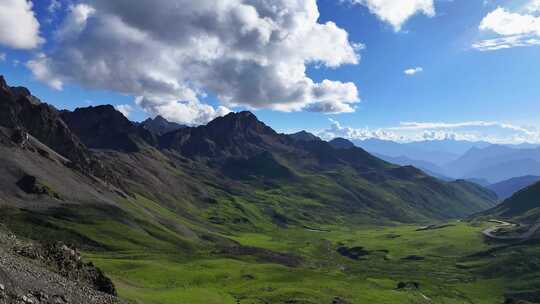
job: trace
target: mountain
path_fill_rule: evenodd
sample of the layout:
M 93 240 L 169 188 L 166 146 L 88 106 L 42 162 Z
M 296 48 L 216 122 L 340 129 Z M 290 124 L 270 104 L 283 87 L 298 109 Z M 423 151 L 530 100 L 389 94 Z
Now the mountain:
M 313 134 L 306 131 L 302 131 L 292 134 L 287 135 L 297 141 L 321 141 L 322 139 Z
M 446 165 L 445 168 L 452 176 L 463 178 L 479 178 L 487 180 L 491 183 L 495 183 L 515 177 L 530 175 L 540 175 L 540 148 L 526 149 L 520 149 L 512 147 L 499 145 L 492 145 L 485 148 L 472 148 L 460 158 Z
M 375 139 L 368 139 L 364 140 L 354 140 L 353 142 L 358 146 L 363 148 L 369 152 L 392 157 L 404 157 L 411 159 L 425 161 L 436 165 L 441 166 L 456 159 L 468 150 L 474 147 L 486 147 L 490 143 L 482 142 L 475 142 L 452 140 L 451 139 L 413 142 L 409 143 L 399 143 L 390 141 Z M 444 172 L 438 172 L 440 175 Z
M 144 128 L 155 134 L 160 135 L 186 127 L 185 125 L 177 124 L 179 123 L 170 122 L 161 116 L 159 115 L 154 118 L 149 118 L 143 121 L 140 125 Z
M 375 153 L 374 155 L 388 162 L 399 165 L 404 166 L 413 166 L 418 168 L 422 170 L 432 176 L 440 179 L 448 181 L 452 180 L 452 179 L 444 175 L 444 169 L 437 165 L 429 162 L 428 161 L 416 160 L 403 156 L 397 157 L 392 157 L 380 154 Z
M 507 180 L 494 184 L 488 186 L 488 188 L 497 194 L 500 199 L 504 200 L 510 197 L 515 193 L 523 189 L 540 181 L 540 176 L 521 176 L 523 177 L 518 177 Z
M 68 111 L 62 111 L 60 116 L 73 132 L 76 133 L 86 146 L 93 149 L 106 149 L 119 150 L 127 152 L 135 152 L 139 150 L 140 146 L 143 142 L 150 144 L 157 144 L 157 138 L 149 131 L 143 127 L 135 125 L 119 112 L 112 105 L 104 105 L 95 107 L 79 108 L 72 112 Z
M 226 197 L 237 197 L 260 203 L 254 205 L 262 218 L 275 213 L 282 213 L 285 207 L 293 223 L 307 220 L 306 215 L 313 221 L 326 221 L 343 212 L 355 214 L 359 217 L 378 213 L 382 219 L 411 222 L 463 216 L 489 207 L 496 201 L 489 193 L 473 186 L 464 187 L 462 183 L 447 183 L 438 181 L 411 167 L 399 167 L 380 160 L 360 148 L 335 149 L 325 141 L 298 141 L 279 133 L 258 120 L 251 112 L 232 113 L 218 118 L 203 126 L 182 128 L 159 136 L 131 122 L 111 106 L 99 106 L 59 112 L 54 110 L 33 112 L 28 118 L 29 122 L 43 121 L 62 126 L 71 141 L 65 145 L 78 146 L 82 152 L 100 161 L 104 168 L 110 168 L 118 180 L 111 184 L 120 188 L 120 192 L 100 190 L 107 204 L 119 205 L 115 196 L 120 193 L 121 198 L 143 196 L 162 205 L 174 206 L 183 217 L 188 216 L 203 224 L 208 218 L 198 214 L 201 202 L 222 200 Z M 32 177 L 30 189 L 49 184 L 50 192 L 66 201 L 94 201 L 96 197 L 81 190 L 78 194 L 65 193 L 65 187 L 87 189 L 92 187 L 92 174 L 89 180 L 72 178 L 65 168 L 54 169 L 55 164 L 48 164 L 47 174 L 42 174 L 37 170 L 19 170 Z M 279 205 L 271 207 L 265 203 L 266 188 L 271 183 L 273 191 L 287 192 L 287 198 L 276 198 Z M 66 148 L 42 136 L 43 144 L 63 155 Z M 317 211 L 294 202 L 305 201 L 321 204 Z M 36 155 L 22 153 L 27 156 L 26 163 L 34 163 L 41 159 Z M 225 227 L 236 217 L 246 217 L 234 212 L 226 222 Z M 13 186 L 25 176 L 17 174 L 11 182 Z M 227 217 L 225 212 L 220 214 L 218 204 L 216 211 L 220 218 Z M 55 121 L 43 118 L 53 112 Z M 50 174 L 64 172 L 54 180 Z M 51 109 L 43 104 L 32 106 Z M 47 126 L 35 130 L 36 135 Z M 10 97 L 9 102 L 18 104 Z M 15 167 L 20 165 L 11 161 Z
M 330 145 L 336 149 L 347 149 L 355 147 L 355 145 L 350 141 L 346 139 L 342 138 L 335 138 L 330 141 L 329 142 Z

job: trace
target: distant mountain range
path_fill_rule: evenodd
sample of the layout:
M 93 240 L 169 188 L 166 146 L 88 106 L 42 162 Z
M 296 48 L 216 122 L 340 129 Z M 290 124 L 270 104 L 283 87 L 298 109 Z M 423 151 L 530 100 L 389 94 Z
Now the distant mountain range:
M 453 140 L 439 140 L 404 143 L 373 139 L 353 140 L 354 144 L 379 157 L 389 162 L 401 165 L 412 165 L 421 169 L 433 176 L 443 179 L 464 179 L 478 182 L 483 185 L 487 185 L 500 182 L 511 178 L 532 175 L 540 175 L 540 148 L 536 145 L 531 144 L 509 145 L 495 145 L 485 142 L 473 142 Z
M 488 188 L 496 193 L 501 200 L 504 200 L 512 196 L 513 194 L 538 182 L 540 182 L 540 176 L 525 176 L 521 177 L 517 177 L 494 184 L 488 186 Z
M 493 145 L 483 148 L 473 148 L 461 157 L 445 166 L 445 172 L 451 176 L 465 178 L 477 178 L 484 179 L 492 183 L 498 182 L 515 177 L 530 175 L 540 175 L 540 148 L 517 149 L 512 147 L 499 145 Z
M 368 139 L 364 140 L 353 140 L 354 144 L 370 152 L 391 157 L 405 157 L 412 160 L 419 160 L 433 164 L 433 165 L 442 166 L 457 159 L 463 154 L 475 146 L 480 148 L 489 146 L 490 144 L 486 142 L 475 142 L 452 140 L 443 140 L 423 141 L 407 143 L 399 143 L 390 141 L 375 139 Z

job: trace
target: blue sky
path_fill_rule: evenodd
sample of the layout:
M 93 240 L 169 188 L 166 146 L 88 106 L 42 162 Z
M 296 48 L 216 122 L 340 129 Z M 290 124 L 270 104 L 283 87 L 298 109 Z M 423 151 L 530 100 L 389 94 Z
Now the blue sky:
M 263 51 L 252 51 L 251 47 L 260 42 L 248 40 L 253 36 L 232 37 L 247 44 L 231 47 L 228 52 L 242 54 L 249 48 L 249 55 L 263 57 L 269 65 L 295 65 L 294 69 L 286 70 L 286 75 L 297 74 L 298 69 L 306 68 L 305 74 L 298 76 L 299 83 L 311 82 L 301 89 L 304 95 L 275 93 L 288 87 L 279 79 L 250 81 L 261 74 L 273 79 L 282 72 L 250 64 L 235 65 L 233 71 L 242 70 L 229 85 L 228 69 L 211 81 L 205 79 L 214 77 L 213 72 L 231 66 L 230 62 L 213 61 L 201 68 L 201 58 L 175 59 L 179 70 L 187 65 L 202 76 L 181 75 L 176 69 L 144 67 L 127 74 L 106 65 L 89 73 L 87 69 L 109 59 L 97 56 L 85 61 L 86 67 L 62 50 L 73 49 L 83 54 L 93 54 L 101 48 L 111 48 L 105 54 L 116 52 L 120 49 L 97 43 L 104 41 L 99 28 L 98 18 L 116 14 L 125 21 L 132 15 L 121 6 L 113 8 L 96 0 L 66 2 L 34 1 L 33 7 L 20 8 L 33 13 L 39 25 L 38 42 L 28 46 L 0 36 L 0 71 L 11 84 L 28 86 L 35 95 L 59 108 L 73 108 L 108 103 L 128 109 L 130 119 L 139 120 L 158 114 L 183 123 L 200 123 L 231 110 L 252 109 L 265 122 L 279 131 L 290 132 L 306 129 L 325 137 L 342 136 L 352 138 L 374 137 L 404 141 L 447 138 L 501 142 L 540 141 L 538 117 L 540 86 L 540 1 L 451 0 L 342 0 L 318 0 L 315 5 L 321 17 L 315 22 L 321 25 L 335 24 L 337 28 L 327 27 L 305 35 L 306 45 L 278 46 L 275 52 L 282 52 L 287 60 L 275 56 L 269 44 L 262 44 Z M 183 37 L 157 32 L 158 24 L 133 24 L 128 25 L 156 36 L 142 35 L 155 39 L 167 54 L 187 45 L 177 43 Z M 132 83 L 117 85 L 111 83 L 147 70 L 153 75 L 173 77 L 159 84 L 149 83 L 142 75 Z M 122 43 L 127 56 L 133 56 L 133 62 L 154 60 L 145 53 L 128 50 L 131 44 Z M 12 9 L 25 0 L 0 0 Z M 136 32 L 129 36 L 117 34 L 113 39 L 136 39 Z M 175 90 L 155 90 L 172 81 Z M 298 11 L 309 7 L 309 0 L 299 1 Z M 159 0 L 155 3 L 164 7 L 175 1 Z M 92 79 L 100 76 L 104 69 L 110 79 Z M 261 94 L 251 92 L 250 86 L 260 88 Z M 176 25 L 180 34 L 183 26 L 193 26 L 188 23 Z M 177 84 L 190 86 L 188 90 L 180 90 Z M 338 40 L 345 31 L 348 41 Z M 62 84 L 61 89 L 51 81 L 56 79 Z M 332 85 L 322 86 L 323 80 L 330 80 Z M 231 14 L 232 9 L 224 9 L 223 14 Z M 175 100 L 192 100 L 188 103 L 179 103 Z M 226 44 L 231 37 L 225 37 L 221 43 Z M 255 7 L 261 16 L 264 8 Z M 333 49 L 329 42 L 337 41 Z

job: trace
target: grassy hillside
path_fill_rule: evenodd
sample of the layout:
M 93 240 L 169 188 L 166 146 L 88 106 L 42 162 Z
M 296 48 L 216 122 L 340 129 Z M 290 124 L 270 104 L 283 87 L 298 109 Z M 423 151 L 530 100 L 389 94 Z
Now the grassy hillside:
M 535 184 L 530 186 L 517 192 L 512 196 L 496 207 L 481 214 L 484 216 L 488 216 L 505 218 L 509 218 L 519 222 L 533 223 L 540 220 L 540 183 Z

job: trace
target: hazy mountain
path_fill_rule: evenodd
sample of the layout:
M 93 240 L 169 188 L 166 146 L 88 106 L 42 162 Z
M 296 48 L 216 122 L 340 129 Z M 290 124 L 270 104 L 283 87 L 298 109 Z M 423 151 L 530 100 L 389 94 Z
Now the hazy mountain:
M 540 181 L 540 176 L 521 176 L 523 177 L 518 177 L 507 180 L 494 184 L 488 186 L 488 188 L 495 192 L 498 196 L 502 200 L 506 199 L 510 197 L 515 193 L 527 187 Z
M 540 175 L 540 148 L 526 149 L 518 149 L 512 146 L 492 145 L 485 148 L 472 148 L 460 158 L 446 165 L 444 170 L 453 176 L 464 178 L 480 178 L 488 180 L 491 184 L 515 177 L 530 175 Z
M 375 153 L 374 155 L 388 162 L 399 165 L 404 166 L 413 166 L 422 170 L 430 175 L 438 178 L 444 180 L 448 181 L 453 179 L 444 175 L 444 169 L 436 164 L 431 163 L 427 161 L 410 159 L 410 158 L 403 156 L 397 157 L 393 157 Z
M 143 121 L 140 125 L 144 128 L 158 135 L 160 135 L 186 127 L 185 125 L 177 124 L 179 123 L 170 122 L 161 116 L 159 115 L 154 118 L 149 118 Z
M 370 152 L 391 157 L 404 157 L 411 159 L 425 161 L 440 166 L 448 163 L 458 158 L 465 152 L 473 147 L 485 147 L 490 144 L 483 142 L 474 142 L 451 140 L 441 140 L 425 141 L 406 143 L 400 143 L 376 139 L 369 139 L 365 140 L 353 140 L 356 145 L 365 149 Z

